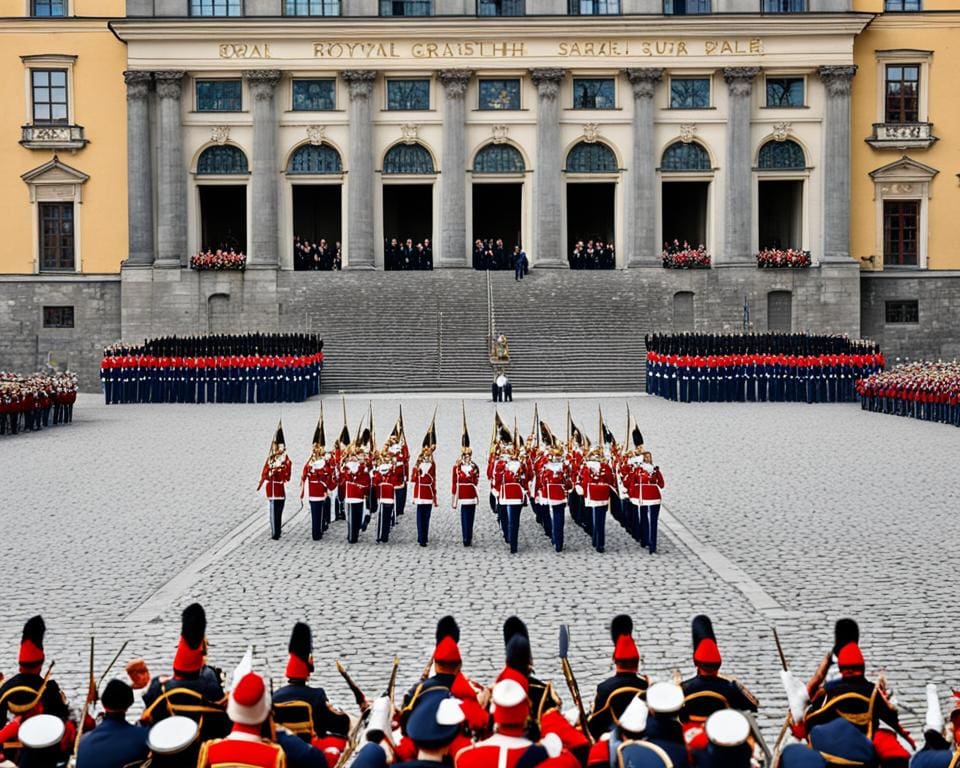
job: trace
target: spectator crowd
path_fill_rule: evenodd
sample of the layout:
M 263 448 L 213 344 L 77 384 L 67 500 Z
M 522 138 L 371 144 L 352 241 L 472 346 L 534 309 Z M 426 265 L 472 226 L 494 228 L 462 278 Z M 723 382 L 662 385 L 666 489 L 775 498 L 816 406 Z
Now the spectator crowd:
M 960 362 L 955 360 L 948 362 L 919 361 L 897 366 L 893 370 L 877 372 L 857 382 L 857 391 L 860 396 L 862 409 L 866 410 L 950 424 L 960 427 Z
M 294 237 L 294 269 L 298 271 L 308 271 L 312 270 L 327 271 L 340 270 L 342 266 L 342 247 L 341 242 L 337 241 L 331 246 L 327 240 L 322 238 L 318 241 L 313 241 L 298 236 Z
M 387 271 L 410 270 L 433 270 L 433 252 L 431 240 L 426 238 L 416 242 L 411 238 L 402 240 L 395 237 L 385 241 L 384 254 L 384 267 Z
M 40 372 L 24 376 L 9 372 L 0 371 L 0 436 L 39 430 L 48 426 L 66 424 L 72 421 L 73 406 L 76 399 L 78 387 L 76 375 L 70 372 L 49 374 Z
M 586 241 L 578 239 L 569 257 L 569 264 L 571 269 L 615 269 L 615 251 L 613 242 L 606 243 L 601 240 L 590 239 Z

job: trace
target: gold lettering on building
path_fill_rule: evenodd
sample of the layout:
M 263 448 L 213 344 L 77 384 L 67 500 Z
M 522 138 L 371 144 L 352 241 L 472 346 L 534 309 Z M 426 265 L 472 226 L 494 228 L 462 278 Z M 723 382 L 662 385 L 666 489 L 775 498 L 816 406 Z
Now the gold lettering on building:
M 704 41 L 704 53 L 707 55 L 758 55 L 762 53 L 762 41 L 756 38 L 752 38 L 747 40 L 734 40 L 726 39 L 710 40 Z
M 323 58 L 340 59 L 344 58 L 357 59 L 374 59 L 399 58 L 400 55 L 397 50 L 395 42 L 347 42 L 331 41 L 329 42 L 314 42 L 313 47 L 313 54 L 315 58 Z
M 270 45 L 267 43 L 251 44 L 239 43 L 223 43 L 219 45 L 219 57 L 225 59 L 271 59 Z

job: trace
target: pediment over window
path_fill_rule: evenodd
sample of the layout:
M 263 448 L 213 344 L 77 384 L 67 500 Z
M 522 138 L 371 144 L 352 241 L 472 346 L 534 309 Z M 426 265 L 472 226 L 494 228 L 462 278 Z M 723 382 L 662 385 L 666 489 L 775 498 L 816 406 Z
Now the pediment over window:
M 88 174 L 61 162 L 55 155 L 52 160 L 25 173 L 20 177 L 29 186 L 31 203 L 40 200 L 72 200 L 82 203 L 81 196 L 82 185 L 90 178 Z
M 907 156 L 902 156 L 900 159 L 869 172 L 870 177 L 876 182 L 929 182 L 940 172 L 934 168 L 914 160 Z

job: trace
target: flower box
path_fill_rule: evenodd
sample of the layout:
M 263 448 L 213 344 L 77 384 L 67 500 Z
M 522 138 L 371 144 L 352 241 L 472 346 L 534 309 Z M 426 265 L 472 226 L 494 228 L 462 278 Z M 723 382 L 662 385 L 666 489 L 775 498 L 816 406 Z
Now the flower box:
M 662 267 L 673 269 L 705 269 L 711 267 L 711 257 L 702 244 L 695 247 L 685 241 L 681 244 L 676 240 L 672 243 L 665 243 L 662 253 Z
M 812 260 L 810 252 L 793 249 L 770 249 L 762 249 L 757 255 L 757 264 L 759 268 L 806 268 L 811 266 Z
M 246 263 L 246 257 L 244 253 L 237 253 L 233 251 L 218 251 L 214 252 L 208 251 L 195 254 L 190 258 L 190 268 L 199 271 L 241 271 L 245 269 Z

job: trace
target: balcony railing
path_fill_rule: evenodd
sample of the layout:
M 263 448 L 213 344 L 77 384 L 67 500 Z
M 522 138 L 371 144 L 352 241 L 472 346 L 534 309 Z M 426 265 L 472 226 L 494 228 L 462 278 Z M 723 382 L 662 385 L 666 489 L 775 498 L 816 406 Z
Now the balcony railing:
M 894 149 L 929 148 L 938 138 L 932 135 L 932 123 L 924 122 L 917 122 L 913 123 L 873 123 L 873 134 L 866 139 L 867 143 L 876 149 Z
M 89 141 L 85 139 L 83 126 L 75 125 L 24 125 L 22 129 L 22 137 L 20 143 L 25 147 L 31 149 L 68 149 L 73 150 L 82 149 Z

